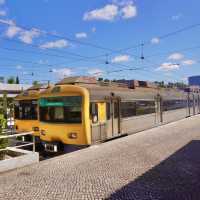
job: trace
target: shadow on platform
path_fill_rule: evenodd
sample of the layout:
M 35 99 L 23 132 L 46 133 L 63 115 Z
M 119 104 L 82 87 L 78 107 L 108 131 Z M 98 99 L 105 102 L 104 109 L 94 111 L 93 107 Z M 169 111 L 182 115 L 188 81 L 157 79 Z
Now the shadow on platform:
M 112 194 L 106 199 L 125 200 L 127 199 L 132 200 L 200 200 L 200 141 L 194 140 L 189 143 L 165 160 L 136 179 Z

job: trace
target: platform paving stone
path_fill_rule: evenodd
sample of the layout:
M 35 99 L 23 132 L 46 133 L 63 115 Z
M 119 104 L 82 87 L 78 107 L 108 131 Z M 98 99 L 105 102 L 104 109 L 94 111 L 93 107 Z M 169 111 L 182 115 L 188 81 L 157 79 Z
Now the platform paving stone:
M 145 200 L 200 200 L 200 116 L 196 116 L 182 120 L 125 137 L 102 144 L 93 146 L 89 148 L 43 161 L 38 164 L 0 174 L 0 200 L 61 200 L 68 199 L 85 200 L 90 199 Z

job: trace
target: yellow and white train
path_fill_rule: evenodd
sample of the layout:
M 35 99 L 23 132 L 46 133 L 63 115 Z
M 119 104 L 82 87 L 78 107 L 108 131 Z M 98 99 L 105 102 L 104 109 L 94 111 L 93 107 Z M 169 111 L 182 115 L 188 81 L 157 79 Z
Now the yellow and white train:
M 193 115 L 200 113 L 200 92 L 198 88 L 193 90 L 183 91 L 171 89 L 153 87 L 146 85 L 145 87 L 145 82 L 141 82 L 142 87 L 128 88 L 125 84 L 98 82 L 95 78 L 89 77 L 73 77 L 64 79 L 53 86 L 35 90 L 30 90 L 21 95 L 16 98 L 16 126 L 18 131 L 24 131 L 34 130 L 34 135 L 39 136 L 47 151 L 56 152 L 60 150 L 68 151 L 68 149 L 79 148 L 83 147 L 124 135 L 133 133 L 166 123 L 174 121 Z
M 67 78 L 57 84 L 53 87 L 41 92 L 39 100 L 40 132 L 40 137 L 45 146 L 46 150 L 53 151 L 57 151 L 66 147 L 78 147 L 87 146 L 127 134 L 129 134 L 153 127 L 164 123 L 168 123 L 200 112 L 200 99 L 199 90 L 192 92 L 186 92 L 174 89 L 161 89 L 154 87 L 138 87 L 130 89 L 122 84 L 114 83 L 110 84 L 96 81 L 97 80 L 87 77 L 76 77 L 72 78 Z

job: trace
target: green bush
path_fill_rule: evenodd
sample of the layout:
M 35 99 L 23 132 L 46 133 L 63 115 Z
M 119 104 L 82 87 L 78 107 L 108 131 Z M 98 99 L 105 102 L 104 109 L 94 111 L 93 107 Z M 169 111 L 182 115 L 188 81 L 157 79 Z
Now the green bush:
M 3 115 L 4 114 L 0 114 L 0 136 L 1 136 L 4 134 L 2 133 L 3 129 L 7 128 L 6 127 L 6 120 Z M 5 149 L 8 145 L 8 139 L 0 139 L 0 149 Z

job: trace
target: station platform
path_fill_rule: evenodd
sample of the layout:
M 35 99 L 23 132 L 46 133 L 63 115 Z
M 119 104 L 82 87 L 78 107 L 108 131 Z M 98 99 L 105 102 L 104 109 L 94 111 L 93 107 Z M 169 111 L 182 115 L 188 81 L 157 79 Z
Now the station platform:
M 200 115 L 192 117 L 131 135 L 71 153 L 67 154 L 43 161 L 38 164 L 0 174 L 0 200 L 55 200 L 74 199 L 78 200 L 85 199 L 110 199 L 149 200 L 153 199 L 180 200 L 189 199 L 200 200 Z

